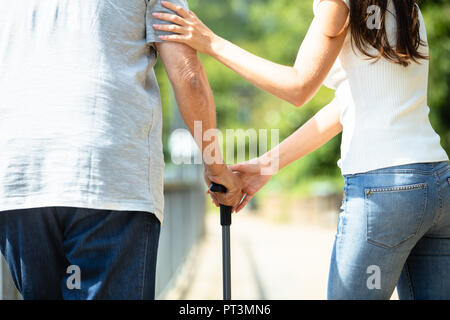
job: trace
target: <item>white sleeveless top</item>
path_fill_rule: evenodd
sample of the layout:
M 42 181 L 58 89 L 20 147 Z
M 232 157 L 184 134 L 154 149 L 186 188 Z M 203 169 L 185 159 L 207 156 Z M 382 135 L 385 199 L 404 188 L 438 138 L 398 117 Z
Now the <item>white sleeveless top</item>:
M 412 163 L 448 161 L 448 156 L 440 144 L 440 137 L 432 128 L 428 116 L 430 110 L 427 104 L 427 90 L 429 65 L 428 60 L 421 60 L 420 64 L 412 63 L 407 68 L 383 58 L 374 63 L 355 49 L 356 53 L 352 49 L 350 33 L 349 31 L 342 50 L 324 83 L 328 87 L 335 90 L 335 98 L 332 103 L 338 103 L 341 109 L 341 122 L 343 126 L 343 132 L 341 146 L 341 158 L 338 163 L 343 175 L 367 172 L 371 170 Z M 386 20 L 386 27 L 390 43 L 396 43 L 396 30 L 395 7 L 390 0 Z M 422 15 L 419 10 L 421 40 L 427 41 L 426 29 Z M 314 10 L 315 12 L 320 0 L 314 0 Z M 428 55 L 428 47 L 423 47 L 422 52 Z M 348 6 L 350 0 L 343 0 Z

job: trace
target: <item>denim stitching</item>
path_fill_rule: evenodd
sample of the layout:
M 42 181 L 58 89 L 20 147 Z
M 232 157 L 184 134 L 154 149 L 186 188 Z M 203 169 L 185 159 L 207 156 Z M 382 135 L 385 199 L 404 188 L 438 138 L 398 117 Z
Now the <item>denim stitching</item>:
M 435 182 L 437 186 L 438 192 L 439 211 L 435 219 L 435 221 L 433 221 L 433 226 L 437 224 L 444 210 L 443 209 L 443 201 L 441 193 L 442 188 L 439 182 L 439 176 L 437 173 L 437 176 L 435 178 Z
M 341 242 L 342 240 L 342 235 L 343 231 L 342 228 L 343 225 L 342 218 L 343 220 L 342 213 L 341 211 L 341 215 L 339 219 L 338 230 L 338 241 Z
M 427 175 L 431 175 L 434 173 L 431 171 L 426 171 L 418 169 L 393 169 L 385 170 L 381 169 L 384 171 L 377 171 L 354 174 L 350 174 L 346 177 L 351 178 L 356 177 L 362 175 L 374 175 L 393 174 L 416 174 Z
M 450 171 L 450 166 L 449 166 L 442 168 L 436 172 L 440 176 L 446 175 L 445 174 Z
M 142 273 L 141 292 L 141 300 L 145 299 L 144 298 L 145 278 L 146 268 L 146 264 L 148 247 L 148 243 L 150 232 L 150 223 L 149 219 L 144 219 L 149 222 L 147 222 L 147 227 L 145 230 L 147 231 L 145 237 L 146 237 L 144 249 L 144 258 L 143 260 L 141 269 L 143 270 Z
M 438 197 L 439 209 L 438 213 L 434 219 L 433 220 L 432 226 L 429 228 L 436 226 L 440 219 L 442 215 L 444 210 L 443 205 L 443 200 L 441 194 L 441 189 L 442 191 L 441 185 L 439 182 L 439 177 L 440 179 L 439 173 L 436 173 L 435 176 L 435 183 L 437 187 L 438 191 Z M 447 180 L 450 186 L 450 176 Z
M 450 163 L 447 163 L 447 165 L 441 168 L 436 171 L 438 175 L 438 176 L 442 176 L 443 175 L 447 172 L 450 171 Z
M 418 184 L 403 186 L 389 187 L 381 188 L 369 188 L 365 190 L 367 190 L 366 193 L 367 195 L 367 192 L 374 192 L 379 193 L 383 192 L 384 193 L 389 192 L 406 191 L 419 189 L 426 188 L 426 183 L 422 183 Z
M 411 298 L 414 300 L 415 298 L 413 287 L 409 270 L 408 264 L 406 261 L 404 267 L 405 268 L 406 276 L 408 284 L 408 286 L 410 293 Z
M 423 223 L 427 203 L 427 199 L 428 187 L 426 183 L 420 183 L 422 184 L 417 184 L 409 186 L 398 187 L 386 188 L 365 188 L 365 194 L 364 209 L 366 213 L 366 240 L 368 243 L 389 249 L 395 248 L 399 246 L 417 235 Z M 412 234 L 395 245 L 388 245 L 380 242 L 376 240 L 370 239 L 369 232 L 369 214 L 368 201 L 367 201 L 370 197 L 369 191 L 376 190 L 389 190 L 387 191 L 374 191 L 377 192 L 387 192 L 398 191 L 415 190 L 423 188 L 424 192 L 424 199 L 422 204 L 420 218 L 419 217 L 420 222 L 414 233 Z M 404 188 L 407 187 L 412 187 L 414 188 L 402 189 L 396 189 L 399 188 Z
M 427 209 L 428 205 L 428 186 L 429 185 L 425 184 L 424 189 L 424 200 L 422 206 L 422 213 L 420 219 L 420 223 L 414 235 L 415 236 L 418 234 L 424 222 L 425 213 Z
M 346 213 L 347 204 L 348 194 L 348 183 L 347 181 L 344 185 L 344 195 L 342 207 L 342 210 L 340 214 L 338 228 L 338 241 L 341 242 L 342 242 L 343 232 L 343 219 Z

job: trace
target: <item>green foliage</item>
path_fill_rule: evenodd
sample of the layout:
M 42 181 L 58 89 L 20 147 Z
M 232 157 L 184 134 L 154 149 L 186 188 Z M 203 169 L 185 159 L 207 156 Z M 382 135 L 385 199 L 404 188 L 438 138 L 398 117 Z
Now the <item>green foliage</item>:
M 450 92 L 449 88 L 450 80 L 450 5 L 449 1 L 424 1 L 422 7 L 424 17 L 427 29 L 429 46 L 430 46 L 430 65 L 428 102 L 431 109 L 430 115 L 430 119 L 435 129 L 441 136 L 441 144 L 449 154 L 450 148 L 450 112 L 449 108 L 450 98 Z
M 293 65 L 300 45 L 313 18 L 312 0 L 302 1 L 280 0 L 253 0 L 249 1 L 235 0 L 189 0 L 190 7 L 214 32 L 253 53 L 275 62 L 286 65 Z M 230 128 L 280 129 L 280 140 L 292 133 L 332 99 L 334 92 L 323 87 L 313 100 L 301 108 L 297 108 L 260 90 L 224 66 L 208 56 L 200 55 L 206 70 L 214 93 L 217 110 L 218 127 L 223 130 Z M 446 105 L 449 100 L 450 52 L 449 27 L 450 8 L 447 1 L 424 1 L 422 7 L 427 26 L 432 58 L 431 62 L 429 100 L 431 111 L 430 117 L 436 130 L 441 136 L 446 150 L 450 151 L 450 114 Z M 336 163 L 339 158 L 340 135 L 320 149 L 285 169 L 273 179 L 271 187 L 283 189 L 292 188 L 309 180 L 327 176 L 333 181 L 338 181 L 340 173 Z M 156 70 L 163 96 L 165 120 L 171 115 L 168 106 L 170 87 L 159 62 Z M 165 139 L 171 130 L 166 120 L 164 129 Z

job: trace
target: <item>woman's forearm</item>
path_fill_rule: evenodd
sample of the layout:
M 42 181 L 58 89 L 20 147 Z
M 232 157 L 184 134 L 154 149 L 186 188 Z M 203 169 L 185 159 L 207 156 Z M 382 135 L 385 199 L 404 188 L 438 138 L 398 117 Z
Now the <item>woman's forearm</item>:
M 267 170 L 273 174 L 290 164 L 314 151 L 337 135 L 342 131 L 342 126 L 340 122 L 340 108 L 336 99 L 323 108 L 313 117 L 295 132 L 276 147 L 260 157 L 261 163 Z
M 294 67 L 281 65 L 267 60 L 257 56 L 218 36 L 215 36 L 212 42 L 210 55 L 261 89 L 295 105 L 299 105 L 298 94 L 303 90 L 301 87 L 303 82 L 299 77 L 298 71 Z

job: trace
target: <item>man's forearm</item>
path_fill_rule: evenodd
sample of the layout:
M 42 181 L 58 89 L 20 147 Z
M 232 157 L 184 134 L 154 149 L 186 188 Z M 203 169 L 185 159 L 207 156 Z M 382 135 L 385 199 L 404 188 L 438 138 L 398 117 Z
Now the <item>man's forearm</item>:
M 179 77 L 176 81 L 172 81 L 172 85 L 177 103 L 182 117 L 186 125 L 191 133 L 194 134 L 194 126 L 196 121 L 201 121 L 204 130 L 212 129 L 216 129 L 216 123 L 215 106 L 211 91 L 202 66 L 196 57 L 186 58 L 185 65 L 179 68 L 181 72 L 178 76 Z
M 180 112 L 183 119 L 188 128 L 195 139 L 197 144 L 201 150 L 205 164 L 213 168 L 224 166 L 220 150 L 218 138 L 216 131 L 216 110 L 213 95 L 203 67 L 199 61 L 192 64 L 192 71 L 188 72 L 182 76 L 182 80 L 178 84 L 173 86 L 175 95 Z M 202 126 L 197 126 L 199 122 Z
M 235 207 L 237 206 L 242 198 L 242 190 L 240 186 L 239 180 L 227 167 L 223 162 L 217 137 L 216 124 L 216 114 L 214 101 L 212 92 L 204 70 L 195 50 L 183 44 L 171 43 L 161 43 L 155 43 L 173 88 L 179 109 L 182 117 L 186 125 L 190 131 L 201 150 L 203 159 L 205 166 L 205 182 L 209 184 L 213 182 L 223 185 L 228 191 L 224 193 L 218 193 L 214 196 L 219 203 Z M 197 133 L 196 122 L 201 123 L 201 132 Z
M 166 56 L 171 54 L 162 55 L 162 60 L 172 85 L 177 103 L 182 117 L 188 129 L 195 138 L 197 144 L 201 150 L 205 164 L 214 169 L 222 169 L 224 166 L 218 142 L 216 131 L 216 112 L 213 94 L 211 89 L 204 69 L 195 51 L 189 48 L 183 47 L 178 48 L 184 51 L 183 58 L 170 59 Z M 201 124 L 201 130 L 200 135 L 196 130 L 196 122 Z M 163 51 L 167 50 L 163 44 L 159 44 L 158 49 Z M 204 132 L 209 132 L 208 140 L 204 139 Z M 204 151 L 208 147 L 208 152 Z

